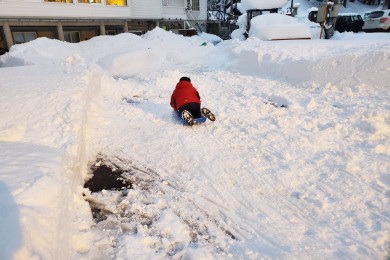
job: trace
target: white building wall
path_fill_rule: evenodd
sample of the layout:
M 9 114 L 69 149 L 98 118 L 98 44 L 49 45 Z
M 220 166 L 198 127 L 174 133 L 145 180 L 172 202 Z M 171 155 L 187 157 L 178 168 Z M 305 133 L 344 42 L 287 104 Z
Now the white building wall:
M 0 0 L 0 18 L 7 18 L 14 17 L 18 18 L 23 17 L 71 18 L 88 19 L 88 18 L 103 19 L 183 19 L 181 20 L 191 19 L 185 11 L 187 0 L 128 0 L 128 6 L 110 6 L 105 4 L 106 0 L 102 0 L 102 4 L 94 4 L 80 3 L 76 0 L 72 3 L 67 3 L 45 2 L 42 0 L 8 0 L 6 1 Z M 200 11 L 192 11 L 193 17 L 198 20 L 207 20 L 207 0 L 200 0 Z
M 162 0 L 128 0 L 129 3 L 130 1 L 131 11 L 131 18 L 138 19 L 161 19 L 162 17 Z
M 184 7 L 179 8 L 175 7 L 163 7 L 162 14 L 162 18 L 165 19 L 179 19 L 186 20 L 187 18 L 186 13 Z
M 92 18 L 107 19 L 112 18 L 119 19 L 124 18 L 131 19 L 131 8 L 128 6 L 109 6 L 105 4 L 105 0 L 102 0 L 103 3 L 97 4 L 77 3 L 77 0 L 74 0 L 74 3 L 67 3 L 45 2 L 41 0 L 29 0 L 28 2 L 21 0 L 15 0 L 11 1 L 0 1 L 0 18 L 19 17 L 37 17 L 60 18 Z
M 200 0 L 200 10 L 198 18 L 200 20 L 207 20 L 207 0 Z
M 187 18 L 185 9 L 186 7 L 186 0 L 160 0 L 162 4 L 162 17 L 165 19 L 179 19 L 186 20 Z
M 187 5 L 187 0 L 161 0 L 162 2 L 167 3 L 167 6 L 162 5 L 162 15 L 164 19 L 173 19 L 192 20 L 192 17 L 197 20 L 206 20 L 207 18 L 207 0 L 200 0 L 200 10 L 198 11 L 186 11 Z M 191 12 L 191 15 L 188 13 Z

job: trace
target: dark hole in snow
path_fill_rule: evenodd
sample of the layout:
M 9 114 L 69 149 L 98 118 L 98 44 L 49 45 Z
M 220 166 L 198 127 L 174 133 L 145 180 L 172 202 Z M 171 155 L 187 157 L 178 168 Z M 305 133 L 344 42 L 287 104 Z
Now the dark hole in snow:
M 122 177 L 123 172 L 119 170 L 114 171 L 109 167 L 105 165 L 101 165 L 96 168 L 93 168 L 93 177 L 85 183 L 84 188 L 88 188 L 92 192 L 98 192 L 104 190 L 116 190 L 131 189 L 133 185 L 127 180 Z

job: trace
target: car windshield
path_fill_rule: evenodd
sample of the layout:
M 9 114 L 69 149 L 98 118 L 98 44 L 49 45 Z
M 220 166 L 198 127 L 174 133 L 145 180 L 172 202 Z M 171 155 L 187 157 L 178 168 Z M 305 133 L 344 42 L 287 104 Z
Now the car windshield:
M 371 12 L 368 16 L 368 18 L 378 18 L 383 16 L 384 12 L 382 11 L 378 11 L 374 12 Z

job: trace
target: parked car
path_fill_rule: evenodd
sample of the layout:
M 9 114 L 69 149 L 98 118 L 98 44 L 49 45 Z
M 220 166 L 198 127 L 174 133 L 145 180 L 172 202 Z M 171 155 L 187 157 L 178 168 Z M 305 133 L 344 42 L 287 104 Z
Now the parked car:
M 386 9 L 388 10 L 380 10 L 371 12 L 367 17 L 364 23 L 363 28 L 364 31 L 390 31 L 390 9 Z
M 364 22 L 366 20 L 368 16 L 371 12 L 372 11 L 367 11 L 369 12 L 365 12 L 363 18 Z
M 359 14 L 351 13 L 340 13 L 337 18 L 335 28 L 338 32 L 342 32 L 349 31 L 357 32 L 362 31 L 362 29 L 364 22 L 362 18 Z

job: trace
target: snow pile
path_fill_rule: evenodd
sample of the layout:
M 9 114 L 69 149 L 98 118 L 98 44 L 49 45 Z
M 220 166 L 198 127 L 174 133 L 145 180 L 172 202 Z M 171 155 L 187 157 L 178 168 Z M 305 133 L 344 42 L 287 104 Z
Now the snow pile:
M 246 40 L 245 34 L 246 32 L 246 30 L 247 14 L 245 13 L 239 16 L 237 21 L 236 24 L 239 28 L 233 31 L 230 36 L 231 36 L 232 39 L 237 39 L 242 41 Z
M 141 37 L 130 34 L 97 37 L 77 44 L 70 44 L 44 38 L 16 46 L 0 59 L 0 237 L 0 259 L 264 259 L 311 259 L 320 257 L 326 259 L 384 259 L 389 256 L 390 224 L 388 220 L 390 187 L 389 162 L 390 133 L 388 67 L 390 52 L 390 34 L 337 33 L 332 40 L 284 41 L 273 42 L 251 37 L 246 41 L 233 40 L 204 45 L 205 36 L 187 38 L 156 29 Z M 170 96 L 179 78 L 184 75 L 190 77 L 199 91 L 204 105 L 215 113 L 217 120 L 195 127 L 183 126 L 169 105 Z M 91 176 L 90 167 L 103 164 L 122 170 L 133 189 L 92 192 L 82 186 Z
M 387 34 L 380 34 L 384 38 L 373 41 L 369 39 L 373 37 L 371 34 L 361 34 L 358 48 L 356 42 L 357 34 L 345 34 L 336 34 L 335 39 L 344 36 L 344 40 L 349 35 L 354 39 L 346 39 L 342 45 L 335 41 L 310 40 L 292 41 L 282 41 L 272 42 L 262 41 L 256 38 L 249 38 L 245 43 L 237 40 L 225 44 L 226 52 L 230 54 L 230 61 L 227 61 L 225 67 L 243 74 L 252 75 L 261 75 L 262 77 L 275 78 L 297 84 L 308 82 L 316 82 L 319 84 L 326 84 L 327 82 L 341 86 L 346 82 L 353 82 L 355 89 L 364 86 L 370 86 L 373 79 L 375 79 L 375 87 L 386 88 L 388 85 L 386 74 L 388 73 L 388 61 L 390 52 L 389 45 L 390 36 Z M 371 65 L 375 62 L 375 66 Z M 367 37 L 368 40 L 363 40 Z
M 281 14 L 271 13 L 257 16 L 251 19 L 251 27 L 249 33 L 249 37 L 256 37 L 262 40 L 268 40 L 291 39 L 310 39 L 312 34 L 308 25 L 303 23 L 299 23 L 297 19 L 286 15 Z
M 1 200 L 1 223 L 8 229 L 1 229 L 1 237 L 6 238 L 0 241 L 1 258 L 8 259 L 28 259 L 39 256 L 45 259 L 55 258 L 59 255 L 65 258 L 71 258 L 75 248 L 72 241 L 77 241 L 77 248 L 89 247 L 91 241 L 85 235 L 84 230 L 92 224 L 91 219 L 80 215 L 91 216 L 88 206 L 80 196 L 83 180 L 81 169 L 85 170 L 87 161 L 84 143 L 85 138 L 81 131 L 87 120 L 84 113 L 86 101 L 90 98 L 84 90 L 86 85 L 82 77 L 78 77 L 63 65 L 60 70 L 49 64 L 45 66 L 27 66 L 1 69 L 1 121 L 0 128 L 1 172 L 2 194 L 11 200 Z M 20 76 L 10 78 L 5 75 L 15 75 L 16 71 Z M 46 55 L 55 55 L 50 48 Z
M 3 57 L 0 63 L 4 63 L 8 66 L 19 66 L 37 64 L 63 64 L 83 66 L 83 65 L 97 63 L 104 68 L 112 70 L 112 73 L 119 74 L 127 70 L 138 70 L 149 69 L 151 65 L 157 69 L 161 68 L 172 62 L 176 64 L 177 62 L 185 64 L 190 60 L 193 62 L 200 56 L 195 53 L 188 51 L 192 46 L 201 46 L 204 41 L 216 41 L 217 38 L 204 33 L 202 36 L 195 36 L 187 39 L 183 36 L 157 28 L 141 37 L 133 34 L 123 34 L 105 37 L 101 36 L 95 37 L 88 41 L 85 41 L 75 44 L 42 38 L 27 43 L 12 49 L 8 54 Z M 213 43 L 208 46 L 202 46 L 199 51 L 213 47 Z M 174 46 L 181 49 L 169 51 Z M 47 46 L 43 50 L 41 46 Z M 162 51 L 168 48 L 168 52 Z
M 199 34 L 200 39 L 201 39 L 205 42 L 213 43 L 214 45 L 219 43 L 223 41 L 220 37 L 215 35 L 202 32 L 202 33 Z
M 202 39 L 198 36 L 187 39 L 183 36 L 175 34 L 171 32 L 167 32 L 159 28 L 147 33 L 143 36 L 135 39 L 129 43 L 129 46 L 122 51 L 115 54 L 100 58 L 97 64 L 114 75 L 127 75 L 129 72 L 134 73 L 147 70 L 160 70 L 170 66 L 170 64 L 186 66 L 190 61 L 193 67 L 197 62 L 200 67 L 203 62 L 199 57 L 203 57 L 202 54 L 214 45 L 204 46 L 202 44 L 204 39 L 209 40 L 215 40 L 215 37 L 204 38 Z M 202 46 L 197 52 L 188 51 L 195 47 L 193 46 Z M 138 48 L 130 47 L 131 45 L 139 46 Z M 175 45 L 175 49 L 171 48 Z

